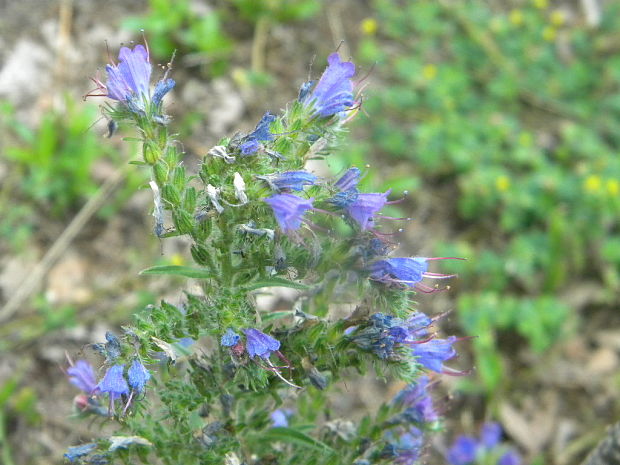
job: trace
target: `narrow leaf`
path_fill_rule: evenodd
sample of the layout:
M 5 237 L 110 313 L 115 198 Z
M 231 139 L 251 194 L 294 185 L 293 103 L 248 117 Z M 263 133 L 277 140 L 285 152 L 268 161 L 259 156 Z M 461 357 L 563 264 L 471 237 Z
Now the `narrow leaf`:
M 291 428 L 281 427 L 270 428 L 264 435 L 263 438 L 267 440 L 281 441 L 291 443 L 300 446 L 328 453 L 335 453 L 335 451 L 328 445 L 301 432 Z
M 276 277 L 266 279 L 254 282 L 244 286 L 244 290 L 250 291 L 262 288 L 269 287 L 286 287 L 301 290 L 305 290 L 309 289 L 309 286 L 304 284 L 295 282 L 282 278 Z
M 207 279 L 213 277 L 212 273 L 205 269 L 198 269 L 185 266 L 171 265 L 164 265 L 162 266 L 154 266 L 141 271 L 139 275 L 175 275 L 198 279 Z

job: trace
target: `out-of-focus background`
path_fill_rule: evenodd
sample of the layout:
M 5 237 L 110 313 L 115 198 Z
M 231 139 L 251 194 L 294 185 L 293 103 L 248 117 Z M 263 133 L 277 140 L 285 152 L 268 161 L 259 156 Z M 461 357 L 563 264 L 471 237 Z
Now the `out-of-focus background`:
M 357 63 L 364 112 L 355 119 L 341 155 L 328 161 L 333 172 L 368 164 L 364 185 L 369 190 L 409 191 L 406 201 L 387 213 L 413 217 L 399 236 L 400 254 L 468 257 L 467 262 L 443 262 L 442 271 L 459 273 L 450 291 L 419 298 L 420 308 L 433 314 L 451 310 L 443 324 L 444 332 L 469 337 L 458 343 L 460 358 L 449 365 L 472 372 L 464 377 L 442 377 L 439 402 L 446 415 L 447 433 L 429 454 L 429 463 L 442 463 L 441 450 L 457 433 L 475 433 L 482 420 L 497 419 L 529 464 L 577 464 L 602 436 L 606 425 L 620 419 L 620 219 L 620 4 L 594 0 L 229 0 L 108 0 L 0 1 L 0 464 L 58 464 L 67 446 L 89 438 L 88 424 L 69 418 L 74 391 L 64 377 L 65 349 L 76 358 L 108 330 L 128 322 L 133 311 L 164 298 L 180 302 L 179 282 L 157 282 L 137 274 L 152 264 L 182 263 L 189 257 L 182 243 L 162 244 L 152 236 L 151 197 L 140 169 L 126 162 L 137 157 L 135 144 L 120 140 L 127 130 L 106 140 L 107 127 L 96 98 L 82 102 L 91 78 L 108 60 L 106 41 L 114 58 L 120 44 L 142 40 L 139 30 L 144 28 L 154 63 L 167 64 L 176 49 L 172 75 L 178 84 L 167 101 L 191 169 L 222 136 L 252 128 L 266 109 L 276 112 L 295 97 L 300 83 L 321 73 L 328 54 L 336 49 Z M 371 408 L 383 385 L 369 384 L 369 388 L 347 393 L 346 409 Z

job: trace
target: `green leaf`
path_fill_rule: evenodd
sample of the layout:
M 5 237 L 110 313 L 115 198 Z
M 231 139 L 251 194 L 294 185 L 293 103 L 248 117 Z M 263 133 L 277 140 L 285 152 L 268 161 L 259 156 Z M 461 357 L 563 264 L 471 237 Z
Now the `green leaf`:
M 154 266 L 141 271 L 139 275 L 175 275 L 198 279 L 206 279 L 213 278 L 213 274 L 209 271 L 205 269 L 198 269 L 185 266 L 171 265 L 165 265 L 161 266 Z
M 276 312 L 271 312 L 266 314 L 262 314 L 261 317 L 262 322 L 266 322 L 278 319 L 285 318 L 289 316 L 292 316 L 294 313 L 290 311 L 274 311 Z
M 244 286 L 245 291 L 250 291 L 262 288 L 269 287 L 286 287 L 301 290 L 305 290 L 309 289 L 309 286 L 304 284 L 291 281 L 283 278 L 274 277 L 264 280 L 257 281 Z
M 265 441 L 269 441 L 269 440 L 286 442 L 303 447 L 328 453 L 335 454 L 334 450 L 326 444 L 294 429 L 282 427 L 275 427 L 270 429 L 262 436 Z

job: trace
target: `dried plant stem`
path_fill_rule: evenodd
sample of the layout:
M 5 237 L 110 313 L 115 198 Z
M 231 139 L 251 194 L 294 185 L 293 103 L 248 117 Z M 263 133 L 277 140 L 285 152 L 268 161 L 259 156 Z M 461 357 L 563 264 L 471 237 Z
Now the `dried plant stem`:
M 62 255 L 67 248 L 95 213 L 103 206 L 110 195 L 125 178 L 127 167 L 123 167 L 115 171 L 111 177 L 107 179 L 94 196 L 90 198 L 59 237 L 27 277 L 9 298 L 9 299 L 0 310 L 0 324 L 11 318 L 15 313 L 30 297 L 38 288 L 49 270 Z

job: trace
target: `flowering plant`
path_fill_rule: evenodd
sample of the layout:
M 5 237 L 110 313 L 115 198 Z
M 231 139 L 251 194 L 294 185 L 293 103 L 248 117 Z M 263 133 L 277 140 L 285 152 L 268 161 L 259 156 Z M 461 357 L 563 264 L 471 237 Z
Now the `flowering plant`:
M 98 381 L 94 367 L 80 359 L 67 370 L 71 382 L 82 391 L 75 403 L 79 413 L 117 422 L 120 434 L 69 448 L 66 457 L 71 463 L 130 463 L 136 457 L 147 463 L 320 464 L 418 463 L 429 433 L 441 428 L 441 419 L 428 389 L 433 383 L 428 373 L 459 373 L 443 364 L 455 357 L 455 337 L 437 338 L 435 326 L 438 321 L 411 307 L 414 292 L 434 293 L 442 289 L 424 281 L 453 277 L 428 270 L 431 264 L 443 257 L 391 257 L 396 247 L 381 229 L 383 207 L 388 204 L 391 192 L 365 193 L 358 188 L 363 173 L 354 166 L 335 179 L 306 171 L 307 161 L 324 158 L 335 152 L 346 125 L 356 114 L 362 101 L 354 92 L 355 65 L 332 53 L 321 79 L 303 84 L 297 98 L 279 115 L 266 112 L 253 131 L 224 138 L 206 154 L 196 175 L 188 175 L 183 164 L 183 151 L 169 130 L 170 117 L 164 113 L 163 98 L 176 85 L 167 73 L 151 87 L 152 67 L 147 46 L 120 49 L 119 64 L 107 65 L 107 81 L 94 79 L 97 88 L 88 95 L 109 98 L 105 111 L 113 128 L 124 121 L 135 127 L 142 144 L 142 160 L 133 162 L 150 171 L 154 205 L 154 233 L 162 239 L 175 236 L 186 237 L 195 266 L 156 266 L 143 271 L 144 275 L 171 274 L 194 279 L 201 291 L 186 294 L 182 307 L 165 302 L 145 309 L 118 335 L 107 333 L 105 342 L 93 345 L 102 356 L 102 375 Z M 337 382 L 371 369 L 385 379 L 405 381 L 403 391 L 357 423 L 334 415 Z M 277 312 L 258 308 L 255 296 L 262 288 L 288 287 L 298 292 L 290 310 Z M 344 307 L 351 310 L 343 317 L 337 317 Z

